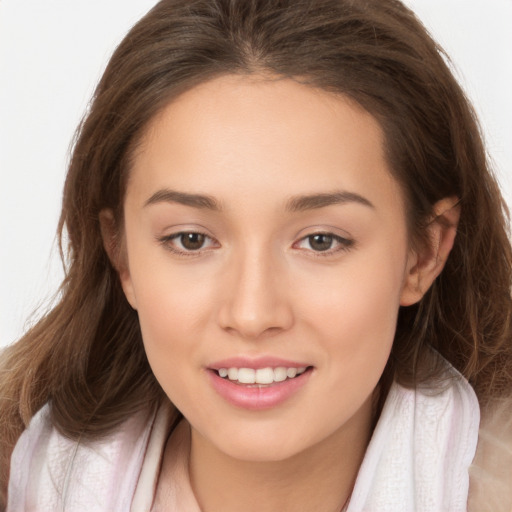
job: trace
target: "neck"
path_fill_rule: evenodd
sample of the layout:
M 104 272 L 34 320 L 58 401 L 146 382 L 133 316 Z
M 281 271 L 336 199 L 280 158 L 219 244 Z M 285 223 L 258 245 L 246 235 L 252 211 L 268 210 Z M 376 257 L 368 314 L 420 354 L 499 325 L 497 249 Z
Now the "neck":
M 257 512 L 273 512 L 277 510 L 284 512 L 304 512 L 314 510 L 318 512 L 340 512 L 350 495 L 371 434 L 372 413 L 371 401 L 367 402 L 350 421 L 324 440 L 285 460 L 273 461 L 251 461 L 235 459 L 221 452 L 199 433 L 192 428 L 189 469 L 192 486 L 202 512 Z

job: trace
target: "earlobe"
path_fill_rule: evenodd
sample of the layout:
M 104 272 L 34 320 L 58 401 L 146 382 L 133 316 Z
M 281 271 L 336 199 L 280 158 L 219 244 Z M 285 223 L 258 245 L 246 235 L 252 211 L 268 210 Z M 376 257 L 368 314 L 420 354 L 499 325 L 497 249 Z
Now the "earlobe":
M 103 209 L 99 215 L 99 219 L 103 245 L 112 265 L 117 272 L 125 295 L 131 307 L 137 310 L 134 292 L 127 259 L 125 247 L 112 211 L 109 209 Z
M 420 249 L 412 252 L 409 256 L 401 296 L 400 305 L 407 306 L 419 302 L 443 269 L 454 244 L 460 215 L 459 199 L 455 197 L 448 197 L 437 202 L 433 209 L 433 217 L 427 227 L 427 234 L 428 242 Z

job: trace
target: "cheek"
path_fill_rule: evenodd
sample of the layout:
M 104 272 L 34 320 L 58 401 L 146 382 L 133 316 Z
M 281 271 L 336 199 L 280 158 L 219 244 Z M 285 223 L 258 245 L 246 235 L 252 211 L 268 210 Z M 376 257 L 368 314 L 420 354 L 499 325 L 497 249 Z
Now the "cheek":
M 365 330 L 382 323 L 391 317 L 393 325 L 393 315 L 389 313 L 398 310 L 403 280 L 404 258 L 403 253 L 389 253 L 383 255 L 370 253 L 364 257 L 353 257 L 333 272 L 329 271 L 318 275 L 314 287 L 305 282 L 301 294 L 308 310 L 315 311 L 315 316 L 322 316 L 325 323 L 347 322 L 355 328 Z
M 174 382 L 179 380 L 179 376 L 185 369 L 181 361 L 186 360 L 194 363 L 199 334 L 210 317 L 209 304 L 211 304 L 211 295 L 208 287 L 204 286 L 204 277 L 201 273 L 187 270 L 182 266 L 171 263 L 169 255 L 161 247 L 136 243 L 127 238 L 131 284 L 136 301 L 138 316 L 147 357 L 155 375 L 167 392 L 169 387 L 175 388 Z
M 200 287 L 188 287 L 187 292 L 180 288 L 179 278 L 169 281 L 161 276 L 157 281 L 148 281 L 137 290 L 139 305 L 138 311 L 143 341 L 148 361 L 157 380 L 166 394 L 180 410 L 188 410 L 191 396 L 199 396 L 200 390 L 197 385 L 196 373 L 201 369 L 200 348 L 201 330 L 207 316 L 204 310 L 205 301 Z
M 371 377 L 376 384 L 388 359 L 395 333 L 403 278 L 404 256 L 405 251 L 389 251 L 369 252 L 367 258 L 355 258 L 336 274 L 325 275 L 325 282 L 317 281 L 315 287 L 305 287 L 296 294 L 302 298 L 302 317 L 309 322 L 309 329 L 318 334 L 319 343 L 324 344 L 330 359 L 326 364 L 332 368 L 332 372 L 340 372 L 340 367 L 346 376 L 357 380 Z
M 135 286 L 135 290 L 137 297 L 139 320 L 147 352 L 155 351 L 162 352 L 192 350 L 194 346 L 194 340 L 198 338 L 196 335 L 208 321 L 210 314 L 207 306 L 211 303 L 211 297 L 206 286 L 201 286 L 201 281 L 186 279 L 178 272 L 145 272 Z

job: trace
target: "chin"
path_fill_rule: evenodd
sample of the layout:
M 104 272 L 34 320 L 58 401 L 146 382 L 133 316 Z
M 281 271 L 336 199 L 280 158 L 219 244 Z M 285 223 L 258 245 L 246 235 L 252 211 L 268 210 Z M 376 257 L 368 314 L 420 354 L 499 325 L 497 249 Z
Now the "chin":
M 233 442 L 227 443 L 227 446 L 217 446 L 228 456 L 241 461 L 250 462 L 279 462 L 287 460 L 302 452 L 304 448 L 296 446 L 283 446 L 282 441 L 264 441 L 247 439 L 247 442 Z
M 204 437 L 218 450 L 228 456 L 238 460 L 250 462 L 275 462 L 287 460 L 305 451 L 312 446 L 318 443 L 322 439 L 315 439 L 307 432 L 300 432 L 298 428 L 293 428 L 288 425 L 275 423 L 262 424 L 260 421 L 249 424 L 228 426 L 224 425 L 222 432 L 218 431 Z

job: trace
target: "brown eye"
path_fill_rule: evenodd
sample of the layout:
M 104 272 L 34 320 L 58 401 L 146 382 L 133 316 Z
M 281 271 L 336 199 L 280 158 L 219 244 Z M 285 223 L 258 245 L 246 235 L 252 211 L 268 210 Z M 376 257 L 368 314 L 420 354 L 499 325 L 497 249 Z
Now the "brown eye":
M 205 243 L 206 237 L 204 234 L 191 232 L 189 233 L 181 233 L 179 239 L 183 248 L 192 251 L 201 249 Z
M 315 234 L 308 237 L 308 241 L 311 248 L 315 251 L 326 251 L 332 248 L 333 242 L 333 236 L 328 234 Z
M 220 245 L 215 239 L 204 233 L 193 231 L 183 231 L 157 238 L 164 248 L 180 256 L 199 256 L 206 253 L 211 249 L 215 249 L 220 247 Z
M 293 244 L 295 248 L 307 251 L 313 254 L 325 256 L 333 255 L 342 251 L 346 251 L 353 247 L 354 243 L 354 240 L 342 237 L 333 233 L 327 232 L 317 232 L 306 236 Z

